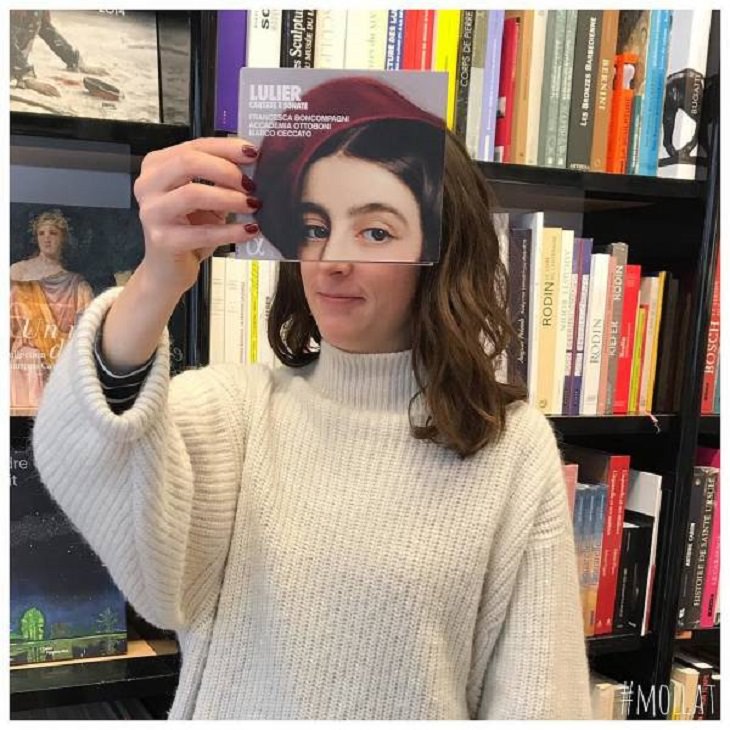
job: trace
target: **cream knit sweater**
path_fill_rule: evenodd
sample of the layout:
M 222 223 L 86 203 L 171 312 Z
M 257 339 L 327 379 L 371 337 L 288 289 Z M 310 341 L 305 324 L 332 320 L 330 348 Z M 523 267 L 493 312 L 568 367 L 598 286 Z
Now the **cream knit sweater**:
M 111 412 L 99 385 L 93 355 L 94 339 L 104 315 L 121 289 L 111 288 L 96 298 L 87 310 L 50 377 L 32 435 L 35 457 L 44 484 L 100 557 L 134 608 L 151 623 L 178 632 L 182 654 L 181 678 L 169 719 L 411 719 L 590 718 L 590 698 L 573 536 L 557 443 L 549 421 L 534 407 L 521 403 L 510 405 L 507 429 L 499 440 L 465 461 L 450 451 L 410 436 L 406 408 L 415 386 L 409 353 L 349 354 L 324 343 L 319 360 L 303 369 L 218 364 L 168 378 L 169 334 L 163 334 L 152 369 L 133 407 L 119 416 Z

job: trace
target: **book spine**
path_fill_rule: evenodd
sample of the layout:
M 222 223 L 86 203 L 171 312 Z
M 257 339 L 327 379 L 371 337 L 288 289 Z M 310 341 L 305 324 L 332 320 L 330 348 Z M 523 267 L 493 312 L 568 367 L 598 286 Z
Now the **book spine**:
M 494 162 L 510 162 L 511 131 L 515 82 L 515 78 L 519 38 L 519 25 L 516 18 L 505 18 L 500 66 L 499 86 L 495 132 Z
M 611 113 L 609 125 L 606 171 L 611 173 L 624 174 L 627 170 L 627 160 L 629 136 L 632 116 L 632 102 L 634 94 L 631 84 L 634 68 L 638 62 L 637 54 L 623 54 L 616 56 Z
M 248 355 L 247 359 L 248 363 L 257 363 L 259 356 L 259 341 L 258 337 L 259 331 L 258 325 L 259 315 L 259 284 L 260 262 L 253 259 L 249 261 L 248 279 L 247 314 L 248 350 Z
M 576 29 L 578 10 L 567 10 L 565 39 L 564 41 L 561 73 L 560 94 L 558 113 L 556 139 L 556 159 L 555 166 L 565 168 L 567 159 L 568 132 L 572 93 L 572 85 L 574 69 L 574 60 Z
M 246 55 L 246 41 L 247 11 L 238 11 L 218 10 L 217 16 L 216 69 L 215 104 L 214 124 L 217 131 L 237 133 L 239 77 L 240 69 L 245 65 Z
M 584 359 L 580 411 L 580 415 L 597 415 L 598 393 L 603 344 L 606 293 L 608 280 L 609 254 L 596 253 L 591 256 L 590 290 L 586 323 L 585 345 L 588 357 Z
M 509 233 L 510 239 L 510 259 L 509 263 L 510 289 L 510 313 L 512 325 L 517 335 L 513 340 L 509 358 L 511 381 L 523 383 L 526 387 L 528 380 L 528 337 L 529 319 L 531 240 L 531 231 L 527 229 L 511 229 Z
M 631 597 L 626 615 L 626 624 L 630 632 L 640 636 L 644 618 L 650 561 L 653 523 L 652 519 L 647 519 L 644 515 L 627 510 L 626 515 L 627 519 L 637 519 L 638 523 L 635 533 L 635 556 L 632 571 L 634 577 Z
M 484 82 L 488 19 L 489 11 L 485 10 L 475 11 L 473 42 L 473 47 L 467 107 L 467 117 L 465 137 L 465 145 L 472 159 L 478 159 L 479 151 L 479 132 L 481 124 L 482 104 L 481 96 L 483 92 Z
M 404 11 L 403 52 L 403 60 L 402 69 L 407 70 L 413 70 L 417 69 L 416 62 L 416 49 L 419 15 L 422 11 L 408 9 Z
M 593 534 L 596 518 L 598 499 L 597 485 L 591 484 L 588 489 L 587 500 L 580 538 L 580 554 L 581 558 L 580 569 L 580 581 L 584 636 L 590 636 L 590 617 L 589 613 L 590 601 L 590 587 L 592 566 Z
M 621 556 L 622 527 L 628 490 L 629 472 L 629 457 L 612 455 L 609 460 L 607 479 L 608 493 L 606 522 L 604 527 L 601 563 L 601 576 L 598 588 L 596 611 L 596 635 L 610 634 L 613 629 L 613 618 Z
M 581 273 L 583 250 L 583 239 L 575 237 L 574 242 L 571 273 L 571 279 L 568 322 L 566 348 L 566 366 L 563 390 L 562 409 L 563 414 L 570 415 L 572 388 L 575 372 L 574 365 L 575 357 L 577 326 L 579 321 L 578 312 L 582 279 Z
M 721 482 L 718 471 L 715 481 L 714 499 L 709 554 L 707 560 L 707 577 L 703 591 L 699 623 L 699 628 L 712 628 L 714 624 L 714 619 L 718 586 L 720 574 L 720 518 L 721 514 L 720 503 Z
M 651 352 L 656 315 L 657 288 L 658 280 L 656 276 L 645 276 L 642 280 L 640 292 L 640 303 L 646 307 L 646 332 L 641 364 L 641 375 L 638 407 L 640 413 L 647 413 L 647 399 L 649 372 L 651 361 Z
M 657 412 L 665 412 L 671 409 L 668 405 L 669 391 L 669 379 L 670 367 L 673 366 L 676 354 L 672 347 L 672 343 L 677 325 L 676 311 L 679 281 L 668 272 L 668 280 L 666 286 L 665 303 L 661 326 L 658 367 L 655 389 L 654 403 Z
M 631 370 L 636 332 L 637 314 L 639 299 L 639 290 L 641 275 L 641 265 L 626 265 L 625 270 L 624 300 L 622 309 L 621 330 L 618 351 L 615 392 L 613 404 L 613 415 L 626 415 L 628 411 L 629 390 L 631 378 Z
M 538 164 L 542 166 L 555 166 L 558 118 L 560 98 L 562 62 L 564 49 L 567 11 L 563 10 L 548 11 L 548 23 L 547 27 L 543 83 L 544 88 L 541 105 L 540 125 L 538 155 Z
M 248 11 L 247 55 L 246 66 L 260 68 L 277 67 L 280 63 L 280 56 L 282 29 L 282 10 L 252 10 Z
M 480 138 L 480 150 L 479 159 L 490 162 L 494 160 L 494 137 L 496 123 L 502 41 L 505 15 L 503 10 L 490 10 L 487 37 L 487 54 L 485 63 L 484 88 L 482 99 L 482 128 Z
M 606 161 L 610 115 L 612 105 L 614 60 L 617 41 L 619 10 L 602 10 L 601 40 L 597 65 L 597 85 L 595 97 L 595 114 L 591 145 L 590 160 L 590 167 L 591 171 L 606 172 Z
M 526 116 L 525 163 L 529 165 L 538 165 L 539 136 L 541 104 L 543 91 L 543 78 L 545 58 L 545 49 L 548 11 L 543 9 L 526 12 L 534 12 L 533 23 L 533 34 L 531 40 L 528 36 L 527 42 L 531 47 L 531 56 L 529 72 L 528 98 Z
M 641 175 L 656 176 L 657 166 L 661 117 L 664 95 L 664 80 L 666 76 L 669 48 L 672 14 L 671 10 L 651 10 L 649 46 L 647 56 L 644 105 L 640 134 L 638 168 L 637 172 Z
M 598 396 L 596 408 L 598 415 L 606 415 L 607 388 L 608 380 L 608 345 L 610 333 L 613 307 L 612 304 L 612 293 L 616 264 L 616 259 L 613 254 L 609 254 L 609 259 L 608 272 L 606 286 L 606 294 L 604 302 L 604 314 L 601 356 L 598 389 Z
M 615 269 L 609 298 L 612 306 L 607 348 L 608 360 L 608 367 L 605 408 L 605 413 L 612 416 L 614 409 L 619 353 L 619 345 L 623 306 L 625 291 L 625 276 L 628 259 L 628 246 L 624 243 L 615 243 L 610 245 L 609 249 L 615 259 Z
M 712 302 L 711 312 L 706 349 L 702 388 L 701 414 L 713 413 L 714 403 L 714 393 L 716 385 L 719 381 L 718 374 L 718 361 L 720 342 L 720 252 L 718 247 L 715 265 Z
M 224 355 L 224 362 L 231 363 L 240 363 L 241 347 L 243 332 L 241 328 L 241 311 L 243 307 L 243 283 L 242 279 L 243 261 L 226 256 L 223 260 L 225 265 L 225 295 L 224 318 L 225 326 Z
M 613 633 L 622 632 L 628 633 L 627 615 L 629 611 L 632 592 L 634 588 L 633 571 L 636 561 L 636 526 L 623 521 L 621 558 L 617 584 L 617 589 L 613 613 Z
M 459 31 L 462 10 L 444 10 L 438 9 L 436 13 L 436 34 L 432 68 L 435 70 L 448 72 L 448 89 L 446 121 L 448 129 L 453 130 L 455 122 L 456 83 L 459 42 Z
M 388 10 L 385 70 L 395 70 L 400 68 L 398 57 L 399 55 L 398 46 L 402 41 L 402 32 L 399 38 L 398 30 L 399 20 L 400 17 L 400 24 L 402 29 L 402 18 L 405 11 L 401 10 Z
M 626 174 L 638 174 L 638 162 L 639 140 L 640 130 L 643 113 L 643 105 L 644 99 L 643 94 L 634 93 L 632 101 L 631 120 L 628 139 L 628 146 L 626 166 Z
M 651 345 L 646 397 L 646 408 L 647 412 L 652 412 L 656 377 L 659 339 L 659 335 L 662 321 L 664 314 L 664 295 L 667 276 L 667 271 L 661 271 L 657 276 L 653 290 L 655 294 L 653 298 L 655 313 L 652 329 L 651 338 Z
M 631 374 L 630 378 L 628 412 L 630 414 L 637 414 L 639 411 L 639 393 L 641 384 L 642 370 L 642 363 L 646 340 L 646 331 L 648 306 L 640 302 L 638 307 L 636 331 L 632 355 Z
M 459 50 L 457 64 L 457 72 L 455 110 L 455 133 L 463 142 L 466 138 L 471 76 L 472 61 L 474 50 L 475 10 L 462 10 L 459 33 Z
M 345 49 L 347 22 L 347 15 L 345 10 L 316 10 L 316 29 L 314 51 L 314 68 L 323 68 L 339 69 L 344 68 L 345 58 Z
M 592 530 L 591 561 L 590 576 L 588 590 L 588 636 L 594 636 L 595 632 L 598 588 L 600 577 L 600 568 L 602 552 L 603 532 L 606 518 L 607 484 L 598 484 L 596 491 L 596 507 Z
M 685 551 L 680 586 L 680 594 L 678 606 L 677 629 L 686 630 L 691 628 L 689 621 L 694 589 L 694 578 L 696 573 L 699 529 L 702 513 L 704 509 L 707 480 L 707 473 L 704 469 L 695 467 L 693 478 L 693 483 L 687 520 L 688 526 L 685 544 Z
M 697 128 L 701 117 L 712 10 L 702 7 L 694 10 L 675 10 L 673 20 L 665 86 L 662 133 L 662 140 L 658 162 L 658 175 L 662 177 L 694 179 L 696 175 L 698 140 Z M 682 144 L 679 148 L 675 147 L 675 143 Z
M 590 287 L 591 259 L 593 244 L 593 239 L 587 238 L 583 240 L 582 268 L 580 273 L 581 279 L 580 300 L 578 306 L 578 319 L 575 348 L 574 369 L 574 374 L 569 415 L 579 415 L 582 394 L 583 376 L 585 361 L 585 342 L 586 324 Z
M 706 571 L 713 517 L 715 493 L 717 478 L 717 471 L 707 467 L 703 497 L 702 510 L 698 524 L 697 539 L 697 561 L 692 586 L 691 601 L 686 614 L 685 623 L 686 627 L 690 629 L 700 628 L 703 590 L 706 582 Z
M 518 26 L 518 38 L 512 111 L 512 121 L 510 133 L 510 144 L 508 161 L 519 164 L 526 164 L 527 120 L 529 105 L 530 71 L 534 38 L 534 21 L 535 11 L 531 10 L 524 11 L 506 11 L 506 18 L 516 18 Z
M 540 295 L 537 305 L 539 313 L 539 342 L 538 346 L 540 361 L 537 394 L 537 406 L 545 414 L 550 414 L 552 403 L 552 390 L 555 365 L 555 351 L 557 324 L 557 290 L 559 270 L 559 255 L 562 237 L 562 229 L 544 227 L 543 238 Z
M 209 343 L 208 364 L 224 363 L 225 359 L 225 270 L 226 259 L 221 256 L 212 256 L 211 261 L 210 319 L 209 330 Z
M 585 576 L 583 571 L 585 542 L 585 528 L 584 526 L 587 521 L 588 501 L 590 494 L 590 487 L 584 484 L 579 481 L 576 486 L 574 501 L 573 522 L 574 542 L 575 550 L 576 568 L 578 576 L 581 606 L 581 610 L 584 606 L 585 582 Z
M 574 64 L 567 142 L 567 150 L 566 165 L 569 169 L 590 170 L 592 140 L 596 110 L 596 94 L 598 78 L 598 67 L 602 28 L 602 11 L 579 10 L 577 19 Z
M 554 384 L 551 403 L 551 409 L 553 413 L 560 415 L 564 414 L 563 403 L 565 388 L 565 380 L 570 371 L 566 365 L 573 365 L 567 360 L 569 321 L 572 317 L 570 306 L 572 283 L 572 271 L 575 248 L 575 240 L 574 231 L 569 229 L 563 229 L 561 233 L 561 240 L 559 252 L 559 261 L 557 295 L 556 303 L 557 311 L 557 323 L 555 353 L 555 370 L 553 380 Z
M 434 40 L 436 23 L 436 10 L 420 11 L 419 22 L 419 38 L 416 51 L 417 68 L 421 70 L 431 70 L 433 66 Z

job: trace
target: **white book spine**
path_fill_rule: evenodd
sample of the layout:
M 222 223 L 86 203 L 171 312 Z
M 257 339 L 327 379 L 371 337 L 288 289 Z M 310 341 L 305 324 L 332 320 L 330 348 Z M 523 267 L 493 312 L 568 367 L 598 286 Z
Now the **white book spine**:
M 531 242 L 532 250 L 531 255 L 530 288 L 532 295 L 530 310 L 529 325 L 528 371 L 528 399 L 531 405 L 537 405 L 537 386 L 539 366 L 539 315 L 538 308 L 535 303 L 540 301 L 540 287 L 542 275 L 541 267 L 542 255 L 542 243 L 544 223 L 544 213 L 540 211 L 522 216 L 517 222 L 516 227 L 521 228 L 529 228 L 531 232 Z
M 563 229 L 561 236 L 561 246 L 559 264 L 557 325 L 555 353 L 554 387 L 552 397 L 552 408 L 551 413 L 561 416 L 564 391 L 565 377 L 567 373 L 566 352 L 568 345 L 568 332 L 573 330 L 568 321 L 573 319 L 573 312 L 570 307 L 573 282 L 572 266 L 573 262 L 574 240 L 574 231 L 569 229 Z
M 209 364 L 215 364 L 224 362 L 225 322 L 225 268 L 226 258 L 214 255 L 211 259 L 211 284 L 210 307 L 209 342 Z
M 465 133 L 465 145 L 472 159 L 478 159 L 479 131 L 481 125 L 482 107 L 481 95 L 484 81 L 487 33 L 489 10 L 477 10 L 475 14 L 474 26 L 472 63 L 470 73 L 467 113 L 467 121 Z
M 345 46 L 347 26 L 347 10 L 316 10 L 316 24 L 314 62 L 314 68 L 322 68 L 341 69 L 345 67 Z
M 243 303 L 243 271 L 241 266 L 243 262 L 232 257 L 225 257 L 225 327 L 224 362 L 231 363 L 240 363 L 241 343 L 243 335 L 241 326 Z
M 280 67 L 280 61 L 282 14 L 282 10 L 268 9 L 248 10 L 247 37 L 247 56 L 246 63 L 247 67 L 267 68 Z
M 348 10 L 345 53 L 345 69 L 384 69 L 387 38 L 387 28 L 388 10 L 372 11 Z
M 274 354 L 268 339 L 268 320 L 275 289 L 275 275 L 277 263 L 272 261 L 260 262 L 258 319 L 259 325 L 259 333 L 258 337 L 259 347 L 259 353 L 258 362 L 270 367 L 274 365 Z
M 587 316 L 585 326 L 585 353 L 583 363 L 583 375 L 580 410 L 580 415 L 597 415 L 598 390 L 600 383 L 600 371 L 603 354 L 603 338 L 610 254 L 595 253 L 591 255 L 590 286 Z

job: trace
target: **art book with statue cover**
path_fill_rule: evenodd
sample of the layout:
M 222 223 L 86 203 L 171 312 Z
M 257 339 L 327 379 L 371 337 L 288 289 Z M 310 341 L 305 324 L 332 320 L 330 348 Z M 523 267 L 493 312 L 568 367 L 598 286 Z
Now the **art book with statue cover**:
M 124 285 L 144 255 L 144 239 L 137 211 L 133 209 L 46 205 L 34 203 L 10 203 L 10 372 L 11 416 L 35 416 L 50 372 L 79 319 L 94 297 L 110 287 Z M 180 302 L 170 322 L 170 361 L 172 375 L 184 369 L 183 339 L 185 322 L 184 301 Z
M 257 146 L 259 154 L 253 167 L 245 171 L 253 178 L 261 207 L 245 220 L 258 222 L 261 235 L 237 247 L 238 258 L 285 260 L 339 260 L 429 264 L 439 260 L 442 211 L 448 74 L 440 72 L 396 71 L 361 71 L 300 68 L 240 69 L 238 135 Z

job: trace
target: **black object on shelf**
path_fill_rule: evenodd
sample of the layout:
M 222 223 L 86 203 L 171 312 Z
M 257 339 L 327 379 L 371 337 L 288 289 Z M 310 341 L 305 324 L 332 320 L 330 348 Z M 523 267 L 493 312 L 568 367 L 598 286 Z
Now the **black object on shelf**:
M 478 164 L 485 176 L 495 187 L 507 184 L 529 185 L 553 189 L 567 189 L 564 194 L 581 195 L 596 197 L 608 195 L 617 198 L 636 200 L 661 198 L 702 199 L 705 191 L 704 181 L 681 180 L 635 175 L 622 175 L 599 172 L 585 172 L 561 168 L 544 167 L 479 161 Z
M 14 711 L 71 704 L 105 701 L 127 697 L 140 697 L 174 693 L 179 679 L 179 654 L 145 657 L 123 658 L 46 667 L 33 667 L 13 669 L 10 673 L 10 710 Z
M 642 636 L 635 634 L 616 635 L 612 634 L 588 637 L 587 636 L 586 641 L 587 652 L 589 657 L 610 653 L 634 651 L 641 649 L 644 645 L 648 644 L 652 639 L 651 635 Z
M 719 438 L 720 434 L 720 414 L 709 414 L 700 416 L 699 431 L 701 435 L 717 437 Z
M 189 126 L 134 122 L 65 116 L 55 116 L 22 112 L 10 112 L 11 134 L 28 135 L 56 138 L 119 143 L 129 145 L 131 154 L 140 156 L 157 149 L 179 143 L 190 138 Z
M 553 425 L 563 436 L 606 435 L 611 436 L 649 434 L 664 434 L 676 427 L 677 417 L 671 414 L 650 415 L 612 415 L 590 416 L 568 416 L 554 415 L 549 417 Z

